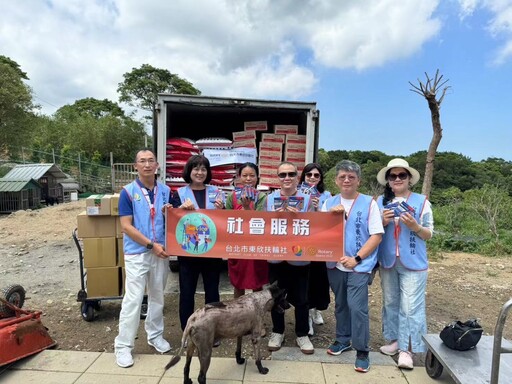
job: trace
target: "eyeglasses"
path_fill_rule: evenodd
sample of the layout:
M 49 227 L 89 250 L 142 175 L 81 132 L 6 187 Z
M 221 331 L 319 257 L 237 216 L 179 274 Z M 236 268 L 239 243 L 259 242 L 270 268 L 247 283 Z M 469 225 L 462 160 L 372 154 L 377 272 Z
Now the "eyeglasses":
M 340 180 L 348 179 L 346 180 L 349 180 L 351 182 L 355 181 L 357 177 L 353 175 L 340 175 L 336 177 Z
M 277 174 L 280 179 L 285 179 L 286 177 L 293 178 L 297 176 L 297 172 L 282 172 Z
M 147 163 L 147 164 L 152 165 L 156 162 L 154 159 L 141 159 L 137 161 L 137 163 L 143 165 Z
M 306 175 L 307 177 L 312 178 L 320 178 L 321 174 L 320 176 L 320 173 L 307 172 Z
M 408 173 L 404 172 L 402 172 L 398 174 L 394 174 L 390 173 L 388 176 L 388 181 L 394 181 L 398 178 L 401 180 L 405 180 L 409 177 Z

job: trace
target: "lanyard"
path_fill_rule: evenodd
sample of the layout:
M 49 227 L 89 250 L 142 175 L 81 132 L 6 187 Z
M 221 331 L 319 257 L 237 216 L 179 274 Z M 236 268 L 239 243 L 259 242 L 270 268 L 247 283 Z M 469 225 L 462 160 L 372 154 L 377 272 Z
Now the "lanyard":
M 155 213 L 155 210 L 154 203 L 151 202 L 148 191 L 145 187 L 141 187 L 142 192 L 150 209 L 150 216 L 152 220 L 154 219 L 156 211 Z M 153 196 L 153 202 L 157 193 L 157 186 L 156 184 L 154 189 Z

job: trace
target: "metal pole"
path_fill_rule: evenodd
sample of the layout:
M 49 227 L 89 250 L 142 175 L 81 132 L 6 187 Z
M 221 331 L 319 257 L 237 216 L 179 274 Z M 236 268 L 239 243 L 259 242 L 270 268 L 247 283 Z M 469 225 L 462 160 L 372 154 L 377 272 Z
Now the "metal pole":
M 79 178 L 79 185 L 81 189 L 82 186 L 82 179 L 81 168 L 80 151 L 78 154 L 78 162 Z
M 111 184 L 112 192 L 115 193 L 115 172 L 113 160 L 113 152 L 110 152 L 110 156 L 111 174 Z
M 55 151 L 53 147 L 52 150 L 53 161 L 54 165 L 56 162 L 55 155 Z
M 148 144 L 147 134 L 144 134 L 144 147 L 147 148 Z
M 24 151 L 24 147 L 21 147 L 22 151 L 22 161 L 24 165 L 25 162 Z

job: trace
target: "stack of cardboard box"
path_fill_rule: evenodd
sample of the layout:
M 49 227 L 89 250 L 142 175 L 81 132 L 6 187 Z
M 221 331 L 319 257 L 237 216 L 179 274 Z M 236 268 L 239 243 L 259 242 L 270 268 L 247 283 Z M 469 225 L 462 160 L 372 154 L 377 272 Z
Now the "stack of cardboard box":
M 77 217 L 78 230 L 76 235 L 83 240 L 83 262 L 86 269 L 87 298 L 106 297 L 116 297 L 122 295 L 122 270 L 124 266 L 124 260 L 122 238 L 118 207 L 119 194 L 112 195 L 93 195 L 86 199 L 86 210 L 80 213 Z

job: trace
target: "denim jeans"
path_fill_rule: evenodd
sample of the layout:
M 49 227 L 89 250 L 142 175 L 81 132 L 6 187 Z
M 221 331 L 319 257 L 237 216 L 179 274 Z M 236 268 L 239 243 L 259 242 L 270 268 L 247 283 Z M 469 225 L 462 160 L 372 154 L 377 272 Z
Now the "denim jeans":
M 380 268 L 380 273 L 383 301 L 382 319 L 383 333 L 384 338 L 389 341 L 398 340 L 398 349 L 405 351 L 409 350 L 409 343 L 412 352 L 418 353 L 422 352 L 426 352 L 426 348 L 421 337 L 421 336 L 427 332 L 425 302 L 425 297 L 428 271 L 416 271 L 410 270 L 404 267 L 397 257 L 397 261 L 393 267 L 389 269 Z
M 336 339 L 340 343 L 345 344 L 351 342 L 353 347 L 358 351 L 365 352 L 369 351 L 369 340 L 370 336 L 369 325 L 368 292 L 368 284 L 370 277 L 370 273 L 347 272 L 334 268 L 327 270 L 330 286 L 335 296 Z

